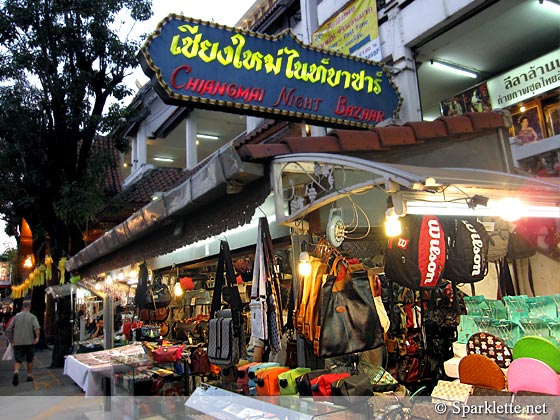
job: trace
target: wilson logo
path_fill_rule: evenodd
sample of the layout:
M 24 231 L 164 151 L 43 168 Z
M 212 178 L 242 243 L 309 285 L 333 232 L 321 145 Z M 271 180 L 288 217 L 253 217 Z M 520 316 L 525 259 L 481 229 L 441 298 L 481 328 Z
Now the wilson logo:
M 420 284 L 423 287 L 436 287 L 444 267 L 446 258 L 445 245 L 443 230 L 438 219 L 432 216 L 423 216 L 422 225 L 420 232 L 419 245 L 419 267 L 421 275 Z
M 474 227 L 470 222 L 466 220 L 462 220 L 462 222 L 466 228 L 470 233 L 472 245 L 473 255 L 473 263 L 471 275 L 473 276 L 481 274 L 482 258 L 482 253 L 483 243 L 479 234 Z

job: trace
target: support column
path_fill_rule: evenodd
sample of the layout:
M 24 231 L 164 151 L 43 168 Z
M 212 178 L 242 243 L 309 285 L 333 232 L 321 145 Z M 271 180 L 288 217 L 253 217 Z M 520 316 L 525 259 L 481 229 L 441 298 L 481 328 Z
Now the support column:
M 136 145 L 133 157 L 133 171 L 137 170 L 146 165 L 147 161 L 147 141 L 146 128 L 144 124 L 141 124 L 137 133 L 135 141 Z
M 197 147 L 197 136 L 196 138 L 197 130 L 197 117 L 195 111 L 190 111 L 186 119 L 186 169 L 188 170 L 192 169 L 196 166 L 198 162 Z
M 405 30 L 402 13 L 395 9 L 390 12 L 388 22 L 385 24 L 390 24 L 390 30 L 385 32 L 385 36 L 389 35 L 393 38 L 384 43 L 389 46 L 390 51 L 383 51 L 383 57 L 392 56 L 392 63 L 390 66 L 394 69 L 393 80 L 399 88 L 400 95 L 403 99 L 398 118 L 400 124 L 411 121 L 418 121 L 422 120 L 420 99 L 417 76 L 415 61 L 413 52 L 410 48 L 405 46 Z

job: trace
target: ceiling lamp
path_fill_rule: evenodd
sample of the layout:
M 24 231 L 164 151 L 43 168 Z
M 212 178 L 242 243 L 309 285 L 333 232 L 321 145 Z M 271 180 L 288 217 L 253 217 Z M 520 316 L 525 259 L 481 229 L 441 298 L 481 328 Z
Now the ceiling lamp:
M 457 65 L 444 62 L 436 60 L 431 60 L 430 62 L 432 66 L 445 71 L 456 74 L 471 78 L 477 78 L 477 74 L 474 72 Z
M 197 135 L 196 135 L 198 138 L 212 140 L 219 140 L 219 136 L 206 134 L 197 133 Z
M 524 217 L 549 218 L 560 218 L 560 207 L 554 206 L 534 206 L 526 205 L 518 199 L 510 198 L 506 198 L 501 200 L 489 200 L 487 206 L 481 205 L 473 206 L 472 202 L 467 203 L 463 202 L 442 202 L 406 201 L 407 210 L 407 214 L 434 215 L 477 216 L 497 216 L 509 221 L 514 221 Z

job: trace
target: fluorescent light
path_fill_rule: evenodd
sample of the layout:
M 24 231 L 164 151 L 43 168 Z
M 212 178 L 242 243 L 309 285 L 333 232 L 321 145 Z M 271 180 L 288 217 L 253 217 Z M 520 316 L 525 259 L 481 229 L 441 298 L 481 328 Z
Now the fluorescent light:
M 200 139 L 218 140 L 219 140 L 219 136 L 206 134 L 197 133 L 197 137 L 202 138 Z
M 477 74 L 473 72 L 457 66 L 442 62 L 434 60 L 432 60 L 431 63 L 432 66 L 443 70 L 464 76 L 472 78 L 477 78 Z
M 175 161 L 171 158 L 161 157 L 155 157 L 153 158 L 155 161 L 168 162 L 172 162 Z
M 506 215 L 504 212 L 504 205 L 499 202 L 494 202 L 490 201 L 487 207 L 478 205 L 474 208 L 469 207 L 467 203 L 455 202 L 434 202 L 412 201 L 407 201 L 407 214 L 434 215 L 480 216 L 504 216 L 511 220 L 522 217 L 560 218 L 560 207 L 548 206 L 535 206 L 523 205 L 516 208 L 518 211 L 516 215 Z
M 560 4 L 558 1 L 552 0 L 545 0 L 543 1 L 541 0 L 540 3 L 549 10 L 557 12 L 560 12 Z

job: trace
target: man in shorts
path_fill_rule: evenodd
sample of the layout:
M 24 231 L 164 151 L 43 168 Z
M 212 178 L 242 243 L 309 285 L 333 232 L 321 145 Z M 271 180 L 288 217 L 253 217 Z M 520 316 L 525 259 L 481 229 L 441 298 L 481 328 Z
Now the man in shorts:
M 24 301 L 22 307 L 22 311 L 14 316 L 6 332 L 8 340 L 13 345 L 15 363 L 12 384 L 17 387 L 19 380 L 19 369 L 24 360 L 27 362 L 27 382 L 34 381 L 32 376 L 34 353 L 34 345 L 38 343 L 40 332 L 40 326 L 37 317 L 30 312 L 31 304 L 29 301 Z

